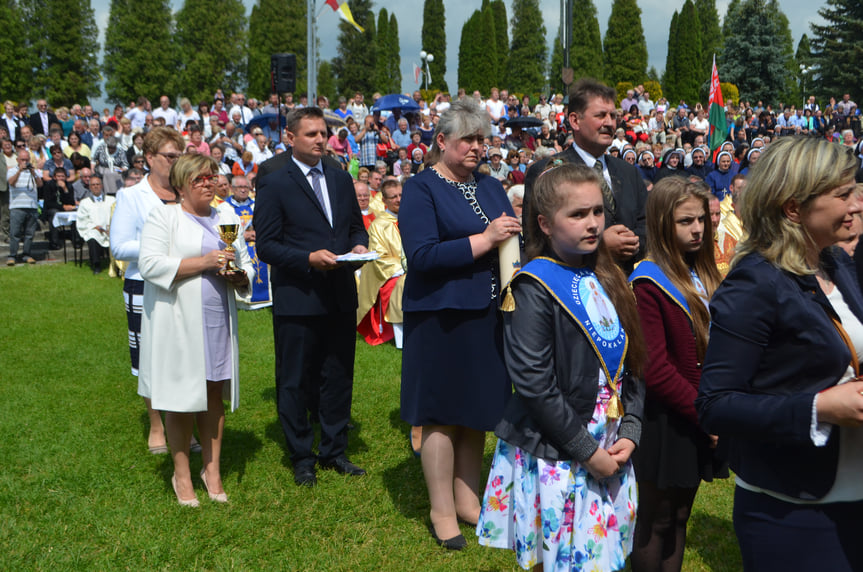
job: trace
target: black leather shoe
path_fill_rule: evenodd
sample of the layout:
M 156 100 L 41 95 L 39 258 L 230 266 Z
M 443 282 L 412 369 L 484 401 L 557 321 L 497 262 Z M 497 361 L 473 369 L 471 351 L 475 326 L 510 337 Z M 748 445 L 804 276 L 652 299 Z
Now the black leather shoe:
M 302 465 L 294 468 L 294 481 L 299 486 L 314 487 L 317 483 L 316 473 L 314 465 Z
M 358 476 L 366 475 L 366 471 L 352 463 L 343 455 L 342 455 L 328 461 L 322 461 L 319 463 L 322 469 L 332 469 L 343 475 Z
M 462 534 L 460 534 L 450 539 L 442 540 L 438 537 L 432 525 L 429 527 L 433 538 L 438 545 L 449 550 L 459 551 L 463 549 L 467 546 L 466 540 Z

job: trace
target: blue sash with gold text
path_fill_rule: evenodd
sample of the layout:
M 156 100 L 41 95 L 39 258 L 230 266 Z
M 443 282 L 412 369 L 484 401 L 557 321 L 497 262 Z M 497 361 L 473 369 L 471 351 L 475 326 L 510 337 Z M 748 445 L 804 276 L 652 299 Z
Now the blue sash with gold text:
M 524 266 L 517 275 L 527 274 L 544 286 L 574 320 L 587 337 L 599 360 L 614 394 L 615 405 L 609 407 L 608 416 L 612 418 L 623 415 L 622 406 L 619 401 L 617 388 L 624 368 L 624 361 L 628 344 L 628 340 L 615 309 L 594 272 L 588 267 L 572 267 L 546 257 L 537 257 Z M 613 415 L 614 406 L 619 408 L 619 415 Z
M 631 284 L 640 279 L 645 279 L 653 283 L 659 288 L 676 304 L 682 309 L 692 323 L 692 316 L 687 302 L 681 291 L 673 284 L 656 263 L 648 259 L 644 259 L 637 264 L 629 277 L 629 281 Z

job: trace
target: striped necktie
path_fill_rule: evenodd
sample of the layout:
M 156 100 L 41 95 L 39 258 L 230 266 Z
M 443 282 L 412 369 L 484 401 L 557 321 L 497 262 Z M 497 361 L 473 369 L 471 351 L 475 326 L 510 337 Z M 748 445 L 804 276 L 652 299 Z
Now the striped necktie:
M 601 184 L 601 190 L 604 198 L 609 207 L 609 209 L 613 214 L 616 210 L 616 203 L 613 192 L 606 180 L 604 174 L 603 164 L 601 160 L 597 159 L 594 164 L 593 167 L 597 172 L 600 178 Z

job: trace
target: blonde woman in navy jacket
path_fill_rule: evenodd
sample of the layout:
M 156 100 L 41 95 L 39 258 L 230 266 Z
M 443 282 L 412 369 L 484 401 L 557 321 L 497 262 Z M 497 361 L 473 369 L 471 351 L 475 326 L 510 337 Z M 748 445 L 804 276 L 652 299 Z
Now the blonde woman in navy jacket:
M 825 140 L 787 137 L 772 144 L 752 170 L 741 207 L 741 218 L 750 235 L 740 243 L 731 271 L 711 299 L 711 331 L 696 405 L 702 429 L 730 443 L 730 463 L 737 476 L 734 509 L 734 523 L 746 571 L 828 570 L 832 572 L 859 570 L 863 562 L 863 381 L 859 381 L 859 360 L 863 355 L 863 299 L 847 255 L 832 245 L 852 235 L 853 215 L 861 210 L 853 182 L 857 164 L 851 152 Z
M 422 464 L 430 499 L 431 533 L 440 545 L 457 551 L 467 545 L 456 519 L 475 525 L 480 511 L 479 491 L 481 464 L 486 432 L 495 429 L 512 388 L 503 363 L 503 334 L 498 299 L 502 286 L 498 273 L 497 246 L 522 230 L 499 180 L 475 172 L 489 128 L 487 114 L 472 102 L 456 102 L 441 116 L 427 160 L 428 167 L 405 184 L 398 222 L 409 269 L 403 294 L 404 342 L 401 394 L 401 417 L 413 426 L 422 426 Z

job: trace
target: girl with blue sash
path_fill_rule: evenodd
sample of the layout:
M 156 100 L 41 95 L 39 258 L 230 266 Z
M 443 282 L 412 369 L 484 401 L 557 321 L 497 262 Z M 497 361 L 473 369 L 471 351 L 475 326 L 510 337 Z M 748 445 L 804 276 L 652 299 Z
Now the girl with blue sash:
M 700 365 L 706 349 L 710 319 L 707 303 L 721 279 L 714 261 L 712 221 L 708 215 L 711 195 L 705 184 L 677 177 L 669 177 L 656 183 L 648 198 L 646 207 L 647 229 L 647 258 L 638 264 L 630 277 L 647 346 L 648 358 L 644 374 L 646 393 L 641 444 L 634 458 L 639 487 L 639 506 L 632 562 L 632 572 L 679 572 L 682 566 L 688 517 L 701 480 L 710 481 L 715 477 L 727 477 L 727 469 L 714 455 L 717 440 L 700 429 L 694 405 L 700 378 Z
M 634 300 L 623 273 L 615 264 L 602 240 L 605 224 L 600 175 L 583 165 L 554 163 L 537 179 L 530 198 L 533 217 L 527 221 L 526 250 L 529 261 L 508 285 L 515 309 L 504 313 L 504 355 L 515 390 L 495 431 L 499 439 L 486 487 L 477 532 L 480 544 L 514 550 L 520 568 L 551 571 L 622 569 L 631 550 L 637 506 L 637 492 L 631 456 L 640 438 L 644 388 L 639 376 L 646 352 Z

